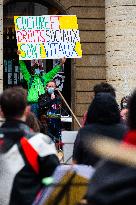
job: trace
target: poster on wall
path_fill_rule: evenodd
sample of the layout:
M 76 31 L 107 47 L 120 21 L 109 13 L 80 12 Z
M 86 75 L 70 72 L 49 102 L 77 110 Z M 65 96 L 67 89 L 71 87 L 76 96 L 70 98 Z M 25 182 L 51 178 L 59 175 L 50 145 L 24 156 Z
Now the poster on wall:
M 19 56 L 20 61 L 21 60 L 46 59 L 58 59 L 63 57 L 70 58 L 81 58 L 82 56 L 82 52 L 79 33 L 77 19 L 78 18 L 74 15 L 45 15 L 43 16 L 14 16 L 14 20 L 16 33 L 17 44 L 18 48 L 21 52 Z

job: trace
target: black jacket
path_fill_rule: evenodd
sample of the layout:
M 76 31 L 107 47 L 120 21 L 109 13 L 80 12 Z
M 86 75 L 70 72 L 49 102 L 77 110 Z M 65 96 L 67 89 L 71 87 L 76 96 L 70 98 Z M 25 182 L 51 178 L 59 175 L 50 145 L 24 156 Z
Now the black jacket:
M 59 163 L 59 161 L 56 155 L 56 150 L 54 145 L 51 141 L 47 136 L 40 133 L 32 133 L 25 123 L 16 120 L 14 121 L 8 121 L 3 124 L 2 128 L 0 128 L 1 137 L 0 142 L 0 148 L 1 152 L 0 159 L 0 182 L 1 180 L 0 187 L 0 204 L 5 205 L 31 205 L 39 191 L 41 190 L 42 186 L 42 178 L 51 176 L 53 172 Z M 24 138 L 30 146 L 26 145 L 25 152 L 23 148 L 21 143 Z M 35 172 L 32 165 L 38 166 L 38 172 Z
M 57 95 L 56 91 L 55 93 L 55 98 L 53 99 L 51 99 L 51 96 L 47 93 L 40 95 L 38 102 L 39 105 L 40 115 L 46 115 L 46 116 L 50 114 L 51 115 L 60 115 L 61 113 L 60 114 L 61 110 L 61 99 L 59 95 Z
M 96 156 L 92 151 L 91 153 L 90 145 L 92 138 L 96 136 L 103 137 L 103 136 L 107 137 L 111 137 L 117 139 L 117 140 L 121 140 L 126 132 L 127 131 L 127 127 L 123 124 L 118 123 L 116 124 L 109 125 L 105 125 L 98 123 L 96 124 L 92 124 L 80 129 L 77 135 L 76 139 L 74 143 L 73 156 L 73 160 L 77 161 L 78 164 L 83 164 L 90 165 L 94 166 L 98 161 L 100 158 Z
M 97 166 L 96 171 L 90 181 L 89 187 L 87 193 L 87 200 L 89 205 L 135 205 L 136 203 L 136 169 L 113 162 L 107 161 L 103 161 Z

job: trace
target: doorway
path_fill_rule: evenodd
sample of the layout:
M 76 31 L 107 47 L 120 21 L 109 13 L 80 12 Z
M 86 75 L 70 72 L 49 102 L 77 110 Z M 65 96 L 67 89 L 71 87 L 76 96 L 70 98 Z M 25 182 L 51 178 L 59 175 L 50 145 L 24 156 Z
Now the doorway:
M 21 85 L 25 88 L 27 89 L 27 85 L 20 72 L 19 66 L 19 62 L 17 53 L 17 45 L 15 29 L 14 22 L 14 16 L 20 15 L 25 16 L 51 15 L 62 15 L 63 13 L 55 6 L 49 4 L 48 1 L 42 2 L 42 0 L 40 4 L 35 2 L 30 1 L 24 2 L 26 1 L 8 1 L 8 3 L 4 4 L 3 13 L 3 23 L 4 21 L 3 30 L 3 62 L 4 67 L 3 74 L 3 85 L 4 89 L 5 89 L 12 86 Z M 71 105 L 71 61 L 72 60 L 68 59 L 67 60 L 64 67 L 60 73 L 59 72 L 55 78 L 57 82 L 58 86 L 69 105 Z M 53 60 L 43 60 L 44 67 L 46 72 L 50 71 L 55 64 L 57 62 Z M 29 71 L 31 65 L 31 61 L 25 61 L 26 64 Z

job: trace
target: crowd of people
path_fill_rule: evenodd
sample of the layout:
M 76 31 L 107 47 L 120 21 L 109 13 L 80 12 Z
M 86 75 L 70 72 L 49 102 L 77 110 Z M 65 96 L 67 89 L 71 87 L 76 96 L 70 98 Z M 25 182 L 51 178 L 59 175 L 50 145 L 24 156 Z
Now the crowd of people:
M 120 106 L 117 104 L 116 97 L 115 89 L 111 85 L 107 83 L 100 83 L 94 87 L 94 97 L 87 111 L 84 116 L 83 121 L 83 127 L 79 131 L 76 138 L 74 145 L 73 156 L 73 163 L 90 165 L 96 170 L 91 178 L 84 200 L 85 198 L 85 204 L 92 205 L 124 205 L 135 204 L 136 200 L 135 193 L 136 189 L 135 188 L 136 173 L 135 164 L 133 161 L 134 156 L 133 155 L 131 166 L 129 163 L 125 163 L 128 161 L 127 157 L 124 164 L 121 160 L 119 161 L 114 159 L 114 151 L 112 154 L 112 160 L 104 159 L 100 156 L 96 155 L 91 149 L 91 142 L 96 138 L 109 138 L 117 140 L 120 145 L 125 145 L 124 150 L 126 147 L 126 153 L 128 150 L 126 144 L 130 149 L 135 149 L 136 143 L 136 102 L 136 90 L 131 95 L 123 97 L 121 101 Z
M 60 111 L 62 104 L 61 99 L 57 92 L 56 85 L 53 79 L 54 76 L 65 62 L 65 57 L 60 63 L 47 74 L 43 74 L 36 63 L 32 69 L 33 73 L 29 72 L 24 62 L 20 61 L 20 67 L 24 77 L 28 84 L 28 92 L 21 87 L 14 87 L 4 90 L 0 97 L 0 104 L 1 110 L 0 114 L 5 120 L 0 129 L 0 182 L 0 205 L 44 205 L 42 192 L 46 195 L 46 186 L 43 182 L 44 177 L 49 181 L 60 165 L 60 161 L 58 155 L 58 151 L 63 149 L 61 141 L 61 115 Z M 119 106 L 116 100 L 116 92 L 112 85 L 105 83 L 101 83 L 94 86 L 94 97 L 83 117 L 82 128 L 79 130 L 74 143 L 73 154 L 73 166 L 78 166 L 84 170 L 91 169 L 90 182 L 84 195 L 82 201 L 80 197 L 78 204 L 99 205 L 128 205 L 136 203 L 135 191 L 136 170 L 135 167 L 114 161 L 106 160 L 96 154 L 91 148 L 91 142 L 99 136 L 102 140 L 105 137 L 117 140 L 120 145 L 131 146 L 133 150 L 136 145 L 136 91 L 131 95 L 123 97 Z M 38 199 L 42 196 L 42 202 Z

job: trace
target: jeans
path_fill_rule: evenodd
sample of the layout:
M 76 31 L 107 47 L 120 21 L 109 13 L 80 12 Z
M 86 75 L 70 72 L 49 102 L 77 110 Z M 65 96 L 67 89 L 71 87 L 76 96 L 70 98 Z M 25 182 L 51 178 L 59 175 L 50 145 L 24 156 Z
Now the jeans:
M 34 103 L 30 104 L 31 106 L 31 110 L 35 115 L 38 119 L 39 115 L 39 108 L 38 103 Z
M 61 143 L 61 119 L 59 118 L 47 118 L 48 135 L 51 136 L 52 140 L 56 143 Z M 61 149 L 62 149 L 62 145 L 60 144 L 57 146 Z

